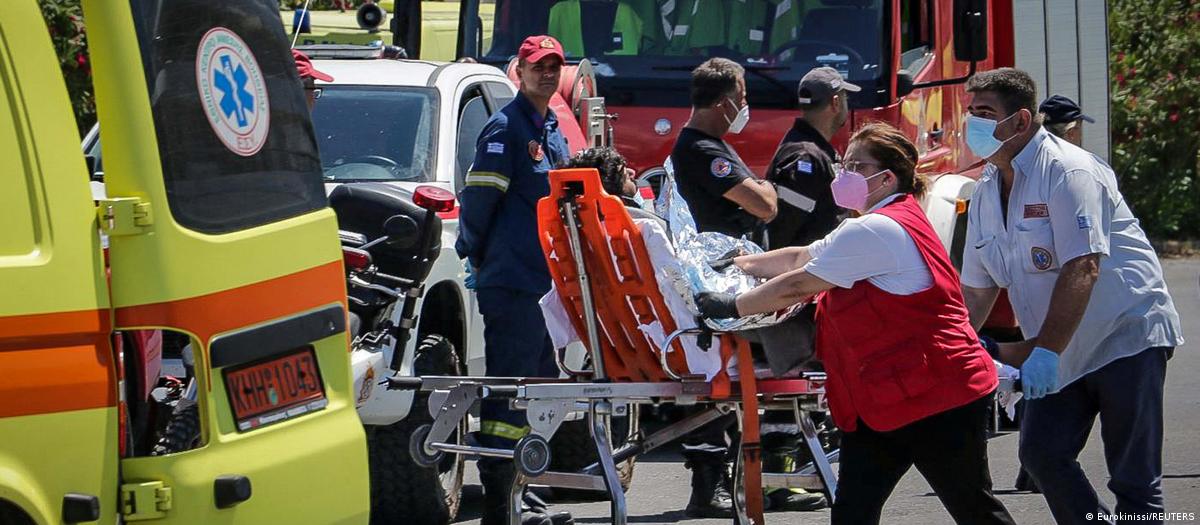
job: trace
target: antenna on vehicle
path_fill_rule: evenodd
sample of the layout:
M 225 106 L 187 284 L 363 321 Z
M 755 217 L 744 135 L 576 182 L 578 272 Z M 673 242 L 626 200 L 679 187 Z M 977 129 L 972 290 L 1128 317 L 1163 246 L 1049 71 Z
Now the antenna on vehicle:
M 298 37 L 299 33 L 300 35 L 299 27 L 295 27 L 293 30 L 293 37 L 291 45 L 291 48 L 295 48 Z M 310 11 L 308 9 L 311 0 L 305 0 L 303 7 L 304 12 L 303 17 L 311 17 Z M 302 25 L 303 19 L 302 19 L 300 24 L 297 24 L 297 26 Z

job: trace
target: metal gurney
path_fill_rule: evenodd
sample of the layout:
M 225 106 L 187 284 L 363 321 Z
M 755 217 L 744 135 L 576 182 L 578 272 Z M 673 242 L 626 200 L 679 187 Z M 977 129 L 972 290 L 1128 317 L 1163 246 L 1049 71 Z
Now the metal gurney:
M 733 335 L 694 328 L 683 329 L 667 308 L 637 224 L 633 221 L 620 200 L 603 192 L 596 169 L 575 169 L 550 172 L 550 195 L 538 203 L 539 233 L 554 284 L 576 332 L 582 335 L 592 365 L 586 370 L 570 370 L 558 359 L 566 379 L 470 377 L 389 378 L 389 388 L 415 388 L 430 392 L 429 406 L 435 422 L 416 431 L 410 444 L 411 456 L 419 463 L 432 467 L 447 453 L 512 458 L 519 474 L 512 495 L 510 523 L 518 524 L 521 488 L 528 483 L 608 492 L 613 523 L 626 524 L 625 500 L 614 464 L 671 441 L 730 411 L 737 411 L 742 429 L 735 471 L 737 513 L 740 523 L 763 523 L 763 485 L 822 490 L 832 502 L 837 482 L 829 461 L 837 458 L 823 449 L 809 411 L 824 411 L 824 374 L 808 373 L 793 379 L 755 379 L 749 345 Z M 517 442 L 514 450 L 492 449 L 448 443 L 448 439 L 474 404 L 485 398 L 506 399 L 515 407 L 526 410 L 531 433 Z M 796 472 L 762 474 L 759 438 L 759 410 L 766 407 L 793 410 L 813 462 Z M 662 402 L 708 405 L 705 410 L 648 436 L 637 436 L 617 450 L 611 450 L 610 418 L 633 404 Z M 548 472 L 551 451 L 547 443 L 570 412 L 584 409 L 600 461 L 578 472 Z M 698 338 L 702 346 L 720 354 L 722 366 L 735 357 L 747 372 L 734 379 L 725 366 L 710 380 L 689 371 L 681 338 Z M 667 337 L 660 347 L 638 327 L 658 322 Z

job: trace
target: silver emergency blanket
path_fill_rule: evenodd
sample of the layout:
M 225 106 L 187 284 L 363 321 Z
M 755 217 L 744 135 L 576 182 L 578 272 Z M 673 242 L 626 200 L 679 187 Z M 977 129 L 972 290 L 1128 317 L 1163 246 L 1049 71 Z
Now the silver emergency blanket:
M 673 268 L 659 268 L 659 272 L 665 272 L 677 293 L 682 296 L 691 311 L 698 314 L 698 310 L 694 302 L 694 295 L 703 291 L 738 294 L 746 292 L 765 281 L 749 275 L 732 265 L 720 272 L 714 271 L 708 262 L 716 260 L 735 250 L 743 254 L 763 253 L 761 247 L 751 241 L 714 232 L 698 232 L 694 220 L 687 203 L 678 192 L 670 159 L 663 164 L 667 172 L 654 203 L 656 214 L 666 219 L 670 236 L 679 265 Z M 757 329 L 775 325 L 789 318 L 801 309 L 804 304 L 797 304 L 783 310 L 772 313 L 754 315 L 735 319 L 705 319 L 706 326 L 719 331 L 741 331 Z M 671 275 L 678 270 L 682 275 Z

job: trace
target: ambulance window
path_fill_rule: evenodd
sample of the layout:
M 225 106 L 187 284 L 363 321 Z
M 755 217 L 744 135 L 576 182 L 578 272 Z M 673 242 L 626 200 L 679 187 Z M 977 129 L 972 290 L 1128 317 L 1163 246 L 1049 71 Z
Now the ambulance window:
M 484 98 L 478 87 L 472 87 L 465 96 L 458 122 L 455 188 L 462 188 L 465 184 L 466 173 L 473 162 L 478 138 L 489 117 Z
M 4 233 L 0 237 L 0 257 L 29 255 L 35 251 L 38 236 L 33 210 L 34 203 L 38 201 L 33 192 L 37 185 L 35 179 L 37 175 L 24 160 L 32 156 L 26 150 L 28 143 L 20 139 L 18 119 L 13 105 L 10 69 L 4 54 L 0 53 L 0 169 L 5 176 L 0 176 L 0 195 L 6 195 L 5 204 L 0 207 L 0 224 L 4 224 Z M 38 215 L 42 215 L 42 210 L 38 210 Z
M 901 5 L 901 69 L 908 69 L 930 51 L 933 37 L 932 8 L 930 0 L 902 0 Z M 913 75 L 918 72 L 910 70 Z
M 179 224 L 196 231 L 214 234 L 233 232 L 295 217 L 326 206 L 320 160 L 305 101 L 285 37 L 279 26 L 278 3 L 267 0 L 213 0 L 202 2 L 176 2 L 161 0 L 131 0 L 143 60 L 170 213 Z

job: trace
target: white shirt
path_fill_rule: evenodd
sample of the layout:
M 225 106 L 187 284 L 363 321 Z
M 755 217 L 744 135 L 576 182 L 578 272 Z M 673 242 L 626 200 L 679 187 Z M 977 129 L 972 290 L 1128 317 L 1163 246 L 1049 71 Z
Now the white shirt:
M 889 217 L 872 212 L 894 201 L 902 194 L 893 194 L 883 199 L 861 217 L 846 219 L 833 231 L 824 238 L 809 245 L 808 250 L 812 260 L 804 267 L 807 272 L 841 288 L 849 288 L 863 279 L 893 295 L 910 295 L 927 289 L 933 285 L 933 277 L 914 241 L 899 223 Z
M 1101 159 L 1041 129 L 1012 161 L 1015 175 L 1008 203 L 1007 222 L 1001 212 L 1001 177 L 994 165 L 987 165 L 971 198 L 961 282 L 975 288 L 1005 287 L 1025 338 L 1037 337 L 1046 316 L 1051 295 L 1063 263 L 1084 255 L 1101 254 L 1099 277 L 1082 320 L 1060 361 L 1059 382 L 1060 388 L 1113 361 L 1153 347 L 1182 345 L 1183 341 L 1179 319 L 1165 283 L 1157 256 L 1121 195 L 1113 171 Z

